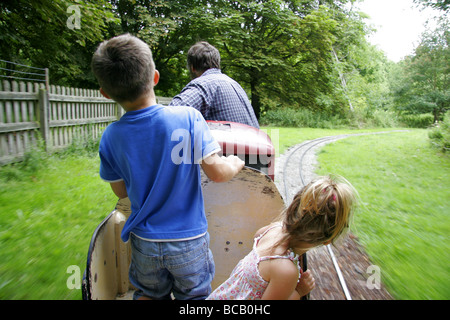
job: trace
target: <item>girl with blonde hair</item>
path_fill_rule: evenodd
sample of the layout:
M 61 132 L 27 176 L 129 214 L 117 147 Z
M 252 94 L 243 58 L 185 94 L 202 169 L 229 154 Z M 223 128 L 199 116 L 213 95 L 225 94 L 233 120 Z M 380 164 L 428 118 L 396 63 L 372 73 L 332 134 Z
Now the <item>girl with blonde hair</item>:
M 228 279 L 215 290 L 208 298 L 209 300 L 224 299 L 230 299 L 251 300 L 256 299 L 273 300 L 277 299 L 286 300 L 298 299 L 307 294 L 315 287 L 315 281 L 310 270 L 303 272 L 299 264 L 299 257 L 312 248 L 333 243 L 348 230 L 357 199 L 357 192 L 349 182 L 342 177 L 334 176 L 322 176 L 312 181 L 298 192 L 287 209 L 282 212 L 275 222 L 258 230 L 255 235 L 253 250 L 239 262 Z

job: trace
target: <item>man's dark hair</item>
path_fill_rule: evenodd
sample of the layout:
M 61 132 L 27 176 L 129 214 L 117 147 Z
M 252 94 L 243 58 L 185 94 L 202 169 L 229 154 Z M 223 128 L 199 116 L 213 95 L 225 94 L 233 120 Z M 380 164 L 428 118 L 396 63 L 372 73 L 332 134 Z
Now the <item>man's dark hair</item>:
M 198 42 L 189 49 L 187 57 L 187 63 L 189 70 L 192 66 L 196 71 L 203 72 L 209 69 L 214 68 L 220 69 L 220 53 L 216 48 L 205 41 L 200 41 L 202 42 Z

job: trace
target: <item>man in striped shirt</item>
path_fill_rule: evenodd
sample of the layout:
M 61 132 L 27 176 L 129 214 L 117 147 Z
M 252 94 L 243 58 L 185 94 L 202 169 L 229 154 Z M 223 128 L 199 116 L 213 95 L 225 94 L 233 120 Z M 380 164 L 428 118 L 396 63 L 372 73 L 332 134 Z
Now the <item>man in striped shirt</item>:
M 259 125 L 253 109 L 245 91 L 236 81 L 221 72 L 220 67 L 220 54 L 218 50 L 207 42 L 202 41 L 197 43 L 188 50 L 187 64 L 192 79 L 180 93 L 174 97 L 170 104 L 172 106 L 190 106 L 200 111 L 206 120 L 229 121 L 246 124 L 259 129 Z

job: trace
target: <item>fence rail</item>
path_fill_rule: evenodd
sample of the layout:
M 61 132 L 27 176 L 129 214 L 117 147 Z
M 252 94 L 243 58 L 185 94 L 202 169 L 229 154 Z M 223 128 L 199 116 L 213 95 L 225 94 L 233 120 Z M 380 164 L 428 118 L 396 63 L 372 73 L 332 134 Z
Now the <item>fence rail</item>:
M 75 138 L 99 138 L 106 126 L 120 118 L 124 112 L 122 108 L 112 100 L 104 98 L 98 90 L 72 88 L 50 85 L 47 91 L 44 83 L 21 82 L 2 80 L 0 84 L 0 166 L 13 162 L 21 160 L 26 152 L 38 143 L 39 137 L 43 139 L 47 151 L 52 152 L 69 146 Z M 156 97 L 161 104 L 167 104 L 171 98 Z
M 22 80 L 31 81 L 44 82 L 48 89 L 49 79 L 49 72 L 48 68 L 40 68 L 21 64 L 6 60 L 0 59 L 0 78 L 6 78 L 12 80 Z

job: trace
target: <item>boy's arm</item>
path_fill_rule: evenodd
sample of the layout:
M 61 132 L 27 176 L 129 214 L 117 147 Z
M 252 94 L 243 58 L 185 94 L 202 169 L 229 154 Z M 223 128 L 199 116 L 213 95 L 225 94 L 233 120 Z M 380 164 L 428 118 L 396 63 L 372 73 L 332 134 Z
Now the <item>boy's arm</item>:
M 116 182 L 112 182 L 110 183 L 112 191 L 113 191 L 116 196 L 120 199 L 122 199 L 128 197 L 127 191 L 126 189 L 125 182 L 123 180 Z
M 201 166 L 208 178 L 215 182 L 226 182 L 230 180 L 244 167 L 245 163 L 239 157 L 232 155 L 225 157 L 220 157 L 216 154 L 213 154 L 202 161 Z

